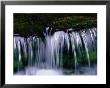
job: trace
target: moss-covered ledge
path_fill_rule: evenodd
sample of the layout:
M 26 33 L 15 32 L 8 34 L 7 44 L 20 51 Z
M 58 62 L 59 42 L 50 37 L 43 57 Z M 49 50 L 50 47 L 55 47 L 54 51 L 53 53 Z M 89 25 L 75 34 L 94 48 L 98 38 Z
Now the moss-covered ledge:
M 36 34 L 38 35 L 42 35 L 42 33 L 46 26 L 47 27 L 52 27 L 53 30 L 56 31 L 56 29 L 64 30 L 64 31 L 69 28 L 73 28 L 75 30 L 83 29 L 87 28 L 96 27 L 97 25 L 97 14 L 71 14 L 73 13 L 69 14 L 51 14 L 53 13 L 48 14 L 44 13 L 45 14 L 32 13 L 34 14 L 26 13 L 28 14 L 19 13 L 15 13 L 14 16 L 14 34 L 27 35 L 32 35 Z

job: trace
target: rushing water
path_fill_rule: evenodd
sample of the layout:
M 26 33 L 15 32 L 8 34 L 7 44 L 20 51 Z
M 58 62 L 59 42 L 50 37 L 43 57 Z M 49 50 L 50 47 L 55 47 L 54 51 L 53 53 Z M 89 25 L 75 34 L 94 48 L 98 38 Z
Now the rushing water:
M 89 52 L 92 51 L 96 51 L 97 41 L 97 39 L 96 28 L 85 29 L 77 31 L 75 31 L 71 28 L 72 29 L 66 29 L 68 30 L 67 32 L 61 31 L 57 31 L 52 34 L 51 35 L 51 30 L 49 33 L 49 28 L 47 27 L 43 38 L 41 37 L 36 36 L 22 37 L 18 35 L 14 35 L 14 58 L 16 58 L 18 67 L 17 72 L 22 74 L 37 74 L 35 75 L 44 74 L 51 74 L 62 75 L 65 68 L 63 67 L 63 63 L 64 49 L 66 49 L 66 52 L 69 53 L 71 52 L 73 56 L 74 64 L 74 72 L 77 73 L 77 66 L 80 66 L 79 59 L 82 59 L 78 57 L 78 55 L 81 56 L 84 54 L 83 51 L 85 52 L 85 58 L 87 62 L 88 67 L 90 70 L 91 66 L 91 63 L 90 56 Z M 25 63 L 25 66 L 24 69 L 20 69 L 22 68 L 21 65 L 23 65 L 23 67 Z M 68 31 L 71 30 L 73 31 Z

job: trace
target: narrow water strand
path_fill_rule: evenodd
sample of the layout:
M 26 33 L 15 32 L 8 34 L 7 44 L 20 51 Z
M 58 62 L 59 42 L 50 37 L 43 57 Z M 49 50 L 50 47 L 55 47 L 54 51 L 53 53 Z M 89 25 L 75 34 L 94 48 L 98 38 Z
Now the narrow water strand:
M 91 65 L 90 64 L 89 51 L 88 52 L 87 41 L 87 36 L 84 30 L 82 33 L 82 36 L 85 48 L 87 58 L 88 62 L 88 63 L 89 69 Z

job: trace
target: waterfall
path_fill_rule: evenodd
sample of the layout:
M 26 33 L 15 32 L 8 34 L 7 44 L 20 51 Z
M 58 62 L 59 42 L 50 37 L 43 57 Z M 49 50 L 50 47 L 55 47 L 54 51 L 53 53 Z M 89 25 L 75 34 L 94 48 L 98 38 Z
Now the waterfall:
M 22 37 L 18 35 L 14 35 L 14 51 L 16 50 L 16 52 L 14 52 L 14 55 L 17 59 L 18 61 L 18 71 L 20 71 L 20 64 L 24 65 L 23 64 L 25 61 L 25 65 L 26 64 L 24 68 L 30 67 L 34 67 L 35 68 L 34 70 L 40 69 L 44 69 L 46 70 L 50 69 L 54 70 L 52 69 L 58 70 L 56 69 L 63 70 L 64 68 L 63 60 L 64 62 L 63 56 L 65 55 L 64 52 L 65 52 L 64 49 L 67 49 L 66 54 L 70 55 L 69 54 L 71 51 L 73 58 L 72 56 L 72 61 L 74 61 L 73 67 L 75 74 L 77 71 L 77 66 L 80 65 L 80 61 L 83 59 L 85 60 L 89 67 L 91 67 L 90 52 L 91 51 L 96 51 L 97 41 L 97 39 L 96 28 L 84 29 L 77 31 L 71 28 L 66 30 L 68 30 L 67 32 L 61 31 L 57 31 L 52 34 L 51 33 L 52 27 L 51 29 L 48 33 L 49 27 L 47 27 L 46 30 L 47 31 L 42 34 L 44 34 L 44 38 L 36 36 Z M 85 58 L 84 56 L 85 54 Z

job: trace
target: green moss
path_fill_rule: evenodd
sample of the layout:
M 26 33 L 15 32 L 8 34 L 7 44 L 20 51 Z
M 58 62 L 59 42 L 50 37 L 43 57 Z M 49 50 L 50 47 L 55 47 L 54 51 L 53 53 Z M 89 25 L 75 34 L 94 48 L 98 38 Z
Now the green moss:
M 27 56 L 21 51 L 22 52 L 21 57 L 21 61 L 19 61 L 19 57 L 18 54 L 19 56 L 18 52 L 18 48 L 14 49 L 14 54 L 13 58 L 14 56 L 13 60 L 13 64 L 14 72 L 15 72 L 21 69 L 24 69 L 25 65 L 26 67 L 28 63 L 27 62 Z
M 96 51 L 94 52 L 90 52 L 89 56 L 91 61 L 96 61 L 97 59 L 97 52 Z
M 54 25 L 59 28 L 66 28 L 73 27 L 86 26 L 84 25 L 89 26 L 96 25 L 96 19 L 94 19 L 90 17 L 85 17 L 81 16 L 83 17 L 79 16 L 67 16 L 65 17 L 56 19 L 54 22 Z
M 75 63 L 75 58 L 73 53 L 71 53 L 67 54 L 69 53 L 63 53 L 63 67 L 65 68 L 69 68 L 70 69 L 74 67 Z M 87 65 L 88 64 L 88 60 L 86 55 L 86 51 L 82 51 L 81 53 L 78 53 L 78 51 L 76 57 L 78 65 Z M 95 51 L 90 51 L 89 54 L 90 63 L 94 63 L 95 62 L 96 64 L 97 60 L 97 52 Z

